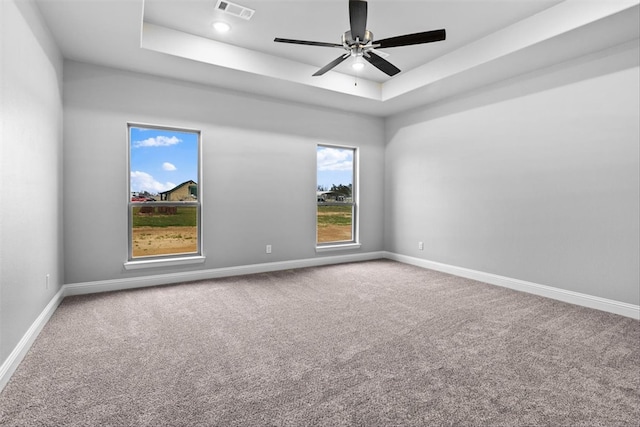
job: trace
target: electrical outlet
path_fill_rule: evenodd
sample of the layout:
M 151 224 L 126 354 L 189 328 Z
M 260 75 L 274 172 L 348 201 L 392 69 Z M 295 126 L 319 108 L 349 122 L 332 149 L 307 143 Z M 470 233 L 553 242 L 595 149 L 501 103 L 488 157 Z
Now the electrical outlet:
M 418 242 L 418 249 L 420 250 L 424 250 L 424 243 L 422 242 Z
M 266 245 L 266 252 L 267 254 L 271 254 L 272 252 L 272 245 Z
M 45 279 L 45 289 L 49 289 L 50 278 L 50 274 L 46 274 Z

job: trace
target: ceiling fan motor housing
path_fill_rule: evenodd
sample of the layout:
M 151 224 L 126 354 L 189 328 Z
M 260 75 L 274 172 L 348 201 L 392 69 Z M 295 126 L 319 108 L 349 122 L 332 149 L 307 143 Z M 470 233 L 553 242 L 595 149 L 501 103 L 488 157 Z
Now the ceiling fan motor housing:
M 367 20 L 367 0 L 349 0 L 349 15 L 350 29 L 342 35 L 341 44 L 291 39 L 274 38 L 275 42 L 289 43 L 306 45 L 342 48 L 347 51 L 312 75 L 319 76 L 332 69 L 350 57 L 355 57 L 357 61 L 362 58 L 389 76 L 397 75 L 401 70 L 382 57 L 385 56 L 375 52 L 374 49 L 381 48 L 387 48 L 427 43 L 445 40 L 446 34 L 444 29 L 404 35 L 374 41 L 372 32 L 366 30 Z
M 373 41 L 373 34 L 369 30 L 365 30 L 364 40 L 354 39 L 350 30 L 344 33 L 342 37 L 342 43 L 346 49 L 350 50 L 356 47 L 361 48 Z

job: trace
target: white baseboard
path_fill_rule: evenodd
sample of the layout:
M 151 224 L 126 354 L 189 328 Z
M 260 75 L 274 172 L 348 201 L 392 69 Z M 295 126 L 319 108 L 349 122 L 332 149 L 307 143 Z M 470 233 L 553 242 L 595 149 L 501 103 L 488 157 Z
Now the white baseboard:
M 569 303 L 612 313 L 640 320 L 640 306 L 571 291 L 502 276 L 436 262 L 389 252 L 384 252 L 384 258 L 429 269 L 447 273 L 457 276 L 471 279 L 490 284 L 508 288 L 533 294 Z
M 4 388 L 42 329 L 61 302 L 67 296 L 78 295 L 121 290 L 175 283 L 233 276 L 268 272 L 351 262 L 365 261 L 383 258 L 384 253 L 381 251 L 358 254 L 352 254 L 259 264 L 186 272 L 163 274 L 148 276 L 63 285 L 34 322 L 8 357 L 0 367 L 0 392 Z
M 185 282 L 268 272 L 343 263 L 380 259 L 384 257 L 383 251 L 351 254 L 266 263 L 211 269 L 143 276 L 139 277 L 69 284 L 63 286 L 64 296 L 68 296 L 113 291 Z
M 0 391 L 2 391 L 10 379 L 12 375 L 25 356 L 42 329 L 46 324 L 64 298 L 64 290 L 61 288 L 54 296 L 41 313 L 32 324 L 5 361 L 0 365 Z

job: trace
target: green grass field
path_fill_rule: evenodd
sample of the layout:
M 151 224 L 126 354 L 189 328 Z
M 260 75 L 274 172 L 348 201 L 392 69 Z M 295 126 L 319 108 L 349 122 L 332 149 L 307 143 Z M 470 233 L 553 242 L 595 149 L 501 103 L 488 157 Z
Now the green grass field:
M 317 209 L 318 241 L 322 242 L 351 239 L 351 228 L 353 220 L 352 215 L 352 207 L 347 205 L 343 206 L 325 206 L 319 205 Z M 154 213 L 140 213 L 140 210 L 146 206 L 135 206 L 133 209 L 132 224 L 134 228 L 141 227 L 197 227 L 197 207 L 193 206 L 178 206 L 176 214 L 169 215 L 158 213 L 159 206 L 154 206 Z
M 197 226 L 197 208 L 194 206 L 178 206 L 176 214 L 169 215 L 157 213 L 159 207 L 155 205 L 154 213 L 150 214 L 140 214 L 140 210 L 144 206 L 136 207 L 133 208 L 132 227 L 160 227 L 183 226 Z
M 352 225 L 353 221 L 352 214 L 352 206 L 325 206 L 319 205 L 317 208 L 317 243 L 324 243 L 344 241 L 349 241 L 353 239 L 352 230 Z
M 319 226 L 326 225 L 339 225 L 350 226 L 352 223 L 352 206 L 325 206 L 319 205 L 317 209 L 317 221 Z

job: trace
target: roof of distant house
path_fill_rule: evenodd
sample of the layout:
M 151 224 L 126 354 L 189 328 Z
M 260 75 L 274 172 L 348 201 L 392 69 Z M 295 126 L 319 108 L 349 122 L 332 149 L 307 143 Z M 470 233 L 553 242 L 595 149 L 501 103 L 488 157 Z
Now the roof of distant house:
M 158 193 L 161 194 L 165 194 L 170 193 L 186 185 L 190 185 L 193 184 L 197 185 L 197 183 L 196 182 L 192 180 L 188 180 L 188 181 L 182 183 L 178 185 L 172 189 L 162 192 Z

